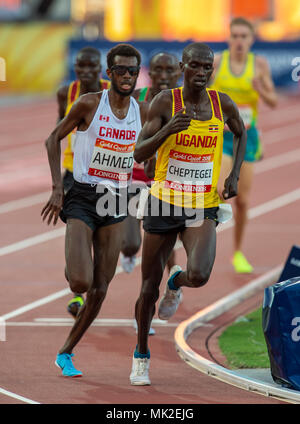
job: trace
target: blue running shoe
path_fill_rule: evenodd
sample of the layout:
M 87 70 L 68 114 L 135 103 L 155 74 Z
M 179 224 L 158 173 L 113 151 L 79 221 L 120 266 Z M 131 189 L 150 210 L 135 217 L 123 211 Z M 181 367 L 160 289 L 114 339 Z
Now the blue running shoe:
M 76 369 L 73 365 L 72 360 L 73 354 L 61 353 L 63 354 L 57 354 L 57 357 L 55 363 L 58 367 L 62 369 L 62 375 L 66 377 L 74 377 L 72 378 L 80 377 L 82 376 L 82 372 Z

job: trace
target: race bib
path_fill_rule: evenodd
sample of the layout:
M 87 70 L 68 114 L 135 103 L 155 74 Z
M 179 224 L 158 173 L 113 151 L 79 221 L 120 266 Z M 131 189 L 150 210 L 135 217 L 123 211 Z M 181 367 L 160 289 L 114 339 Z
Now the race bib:
M 95 176 L 102 178 L 121 182 L 126 182 L 130 180 L 133 166 L 133 155 L 135 143 L 129 144 L 121 144 L 97 138 L 89 168 L 88 175 Z
M 244 123 L 246 129 L 250 128 L 253 118 L 253 112 L 251 107 L 247 105 L 239 105 L 238 107 L 240 115 Z
M 180 152 L 171 149 L 168 165 L 167 176 L 166 175 L 165 187 L 178 191 L 190 193 L 207 193 L 211 192 L 213 171 L 213 159 L 214 157 L 213 153 L 200 155 L 201 154 L 192 154 Z

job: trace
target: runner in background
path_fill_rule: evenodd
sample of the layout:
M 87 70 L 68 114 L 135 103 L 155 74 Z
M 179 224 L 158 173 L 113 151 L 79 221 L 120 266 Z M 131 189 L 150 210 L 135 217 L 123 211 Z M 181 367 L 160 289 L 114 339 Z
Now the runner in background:
M 234 249 L 232 263 L 237 273 L 251 273 L 254 269 L 241 251 L 246 229 L 250 194 L 253 178 L 253 164 L 262 157 L 262 148 L 257 123 L 258 103 L 259 99 L 272 108 L 277 105 L 277 98 L 268 63 L 264 57 L 251 53 L 250 49 L 254 41 L 254 29 L 251 23 L 243 18 L 235 18 L 231 23 L 230 28 L 229 49 L 220 54 L 215 56 L 214 71 L 212 78 L 212 87 L 229 95 L 238 106 L 247 131 L 247 144 L 245 157 L 240 174 L 238 195 L 234 198 L 234 215 L 235 219 L 234 234 Z M 222 185 L 231 168 L 234 148 L 232 134 L 225 126 L 222 165 L 220 177 L 220 185 Z
M 100 78 L 101 70 L 101 53 L 95 48 L 87 46 L 83 48 L 77 53 L 74 68 L 77 79 L 69 84 L 62 87 L 57 91 L 58 113 L 58 121 L 62 120 L 68 113 L 76 99 L 81 95 L 91 92 L 97 92 L 110 88 L 110 80 L 105 80 Z M 75 128 L 67 137 L 67 146 L 64 152 L 63 163 L 64 172 L 63 179 L 64 192 L 66 193 L 72 186 L 74 181 L 73 176 L 73 146 L 76 130 Z M 68 302 L 67 309 L 70 314 L 75 318 L 84 301 L 82 294 L 78 293 L 74 293 L 72 299 Z
M 175 55 L 168 53 L 161 52 L 156 54 L 150 59 L 149 68 L 149 74 L 151 81 L 151 86 L 141 88 L 134 91 L 133 96 L 139 101 L 150 103 L 155 96 L 163 90 L 175 88 L 181 75 L 178 58 Z M 121 263 L 125 272 L 130 273 L 134 269 L 136 260 L 136 255 L 140 248 L 141 244 L 141 221 L 137 219 L 133 216 L 129 215 L 124 224 L 124 240 L 121 255 Z M 155 161 L 148 161 L 146 164 L 134 162 L 133 176 L 132 183 L 138 186 L 144 183 L 150 186 L 151 182 L 154 177 L 154 169 Z M 175 253 L 173 249 L 167 264 L 169 271 L 175 264 Z M 151 334 L 154 334 L 154 330 L 151 328 Z

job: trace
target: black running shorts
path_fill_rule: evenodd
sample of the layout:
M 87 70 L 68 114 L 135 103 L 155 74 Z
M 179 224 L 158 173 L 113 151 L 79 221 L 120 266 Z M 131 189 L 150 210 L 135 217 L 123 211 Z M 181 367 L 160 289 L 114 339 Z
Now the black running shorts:
M 66 170 L 63 176 L 63 184 L 65 195 L 68 192 L 73 185 L 74 182 L 73 173 L 68 170 Z
M 196 209 L 184 209 L 161 201 L 153 196 L 149 195 L 147 203 L 145 207 L 145 214 L 143 220 L 143 227 L 146 232 L 153 233 L 166 233 L 171 231 L 180 232 L 191 226 L 199 226 L 204 219 L 209 219 L 215 221 L 216 225 L 218 225 L 217 213 L 219 208 L 217 207 L 207 208 L 195 210 Z
M 66 223 L 68 219 L 74 218 L 84 221 L 94 232 L 98 227 L 111 225 L 123 221 L 127 215 L 127 209 L 128 203 L 127 188 L 114 190 L 114 192 L 103 186 L 97 188 L 96 185 L 85 184 L 74 181 L 74 183 L 65 196 L 62 210 L 60 213 L 61 220 Z

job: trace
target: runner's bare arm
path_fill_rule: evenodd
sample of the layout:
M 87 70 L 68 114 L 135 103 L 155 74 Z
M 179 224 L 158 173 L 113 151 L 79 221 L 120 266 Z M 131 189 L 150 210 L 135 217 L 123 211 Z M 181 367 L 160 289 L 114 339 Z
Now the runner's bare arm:
M 145 161 L 144 162 L 144 171 L 147 177 L 152 179 L 154 177 L 154 173 L 156 160 L 155 156 Z M 147 119 L 147 116 L 149 108 L 149 103 L 143 102 L 138 101 L 140 108 L 140 112 L 142 125 L 144 125 Z
M 139 106 L 140 110 L 140 114 L 142 126 L 144 125 L 147 119 L 147 116 L 149 108 L 149 103 L 143 102 L 138 101 Z
M 240 171 L 241 166 L 245 155 L 247 138 L 247 133 L 243 121 L 240 116 L 238 109 L 236 105 L 229 96 L 224 93 L 219 93 L 221 102 L 224 119 L 224 121 L 228 126 L 230 130 L 233 134 L 233 164 L 232 169 L 224 184 L 224 190 L 222 194 L 224 199 L 228 199 L 237 195 L 238 182 Z
M 56 224 L 62 206 L 63 196 L 63 189 L 61 175 L 61 166 L 60 162 L 61 158 L 61 150 L 60 141 L 64 138 L 76 127 L 83 130 L 87 128 L 92 118 L 95 108 L 95 95 L 89 94 L 80 97 L 73 105 L 67 116 L 62 121 L 61 120 L 45 142 L 46 146 L 52 179 L 52 193 L 49 200 L 42 210 L 41 214 L 44 220 L 48 217 L 48 225 L 50 224 L 53 218 L 53 224 Z
M 257 56 L 256 59 L 256 77 L 252 81 L 253 88 L 257 91 L 263 101 L 269 106 L 275 108 L 277 105 L 278 100 L 271 74 L 270 68 L 268 63 L 266 59 L 261 56 Z
M 171 118 L 172 100 L 171 90 L 165 90 L 156 96 L 155 96 L 150 105 L 148 110 L 147 119 L 139 135 L 134 154 L 134 158 L 136 162 L 140 163 L 150 158 L 152 158 L 157 150 L 169 135 L 180 132 L 188 128 L 191 118 L 188 114 L 184 114 L 182 109 Z
M 57 92 L 58 113 L 58 116 L 57 123 L 64 118 L 66 112 L 67 104 L 68 86 L 62 86 Z
M 154 155 L 152 158 L 145 161 L 144 164 L 144 171 L 147 177 L 151 179 L 153 179 L 155 175 L 156 158 Z

